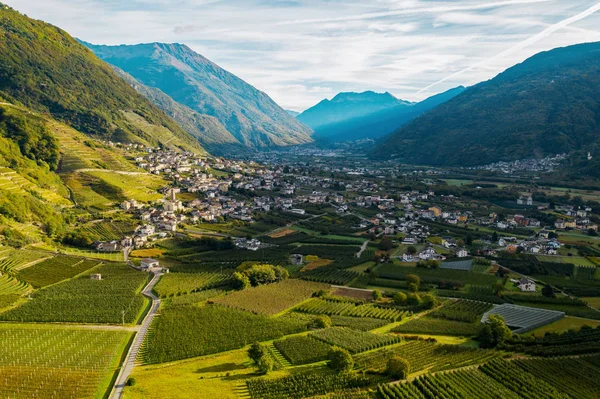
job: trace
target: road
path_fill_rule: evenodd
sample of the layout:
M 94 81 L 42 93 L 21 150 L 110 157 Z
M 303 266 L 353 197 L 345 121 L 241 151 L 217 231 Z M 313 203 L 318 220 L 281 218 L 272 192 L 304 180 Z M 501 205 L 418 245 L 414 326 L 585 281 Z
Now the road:
M 110 397 L 112 399 L 120 399 L 127 382 L 135 364 L 136 359 L 151 324 L 160 306 L 160 299 L 151 292 L 158 281 L 162 273 L 156 273 L 151 281 L 146 286 L 141 293 L 152 300 L 151 308 L 142 322 L 139 330 L 128 352 L 112 390 Z
M 362 245 L 360 250 L 356 255 L 357 258 L 360 258 L 365 250 L 366 250 L 369 242 L 369 240 L 366 240 Z

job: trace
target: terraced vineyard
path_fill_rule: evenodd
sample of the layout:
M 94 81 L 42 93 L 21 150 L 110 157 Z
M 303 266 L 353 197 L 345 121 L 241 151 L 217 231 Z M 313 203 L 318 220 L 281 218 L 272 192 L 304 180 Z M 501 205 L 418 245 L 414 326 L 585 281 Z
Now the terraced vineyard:
M 0 254 L 0 271 L 9 272 L 18 270 L 34 262 L 49 258 L 54 256 L 46 252 L 24 249 L 17 250 L 10 248 L 4 248 Z
M 48 125 L 60 143 L 61 149 L 63 149 L 60 170 L 66 172 L 82 169 L 90 169 L 97 168 L 127 171 L 135 171 L 136 169 L 131 163 L 115 152 L 104 147 L 104 145 L 61 123 L 54 121 L 50 121 Z
M 110 377 L 115 371 L 122 351 L 131 334 L 125 331 L 103 331 L 52 326 L 39 326 L 0 324 L 0 396 L 4 398 L 93 398 L 102 397 L 107 390 Z
M 64 196 L 54 191 L 47 189 L 45 189 L 31 182 L 20 175 L 15 171 L 9 168 L 4 167 L 0 167 L 0 189 L 11 191 L 31 191 L 35 192 L 45 200 L 53 204 L 61 206 L 70 206 L 73 204 L 65 197 L 67 193 L 62 193 Z
M 25 294 L 31 290 L 31 287 L 26 283 L 6 274 L 0 274 L 0 295 L 21 295 Z
M 400 342 L 401 340 L 398 336 L 390 335 L 377 334 L 355 330 L 349 328 L 339 327 L 332 327 L 311 333 L 310 336 L 331 345 L 340 347 L 346 349 L 351 353 L 358 353 L 378 348 Z
M 411 372 L 417 372 L 423 370 L 435 372 L 484 363 L 492 359 L 500 357 L 501 353 L 494 351 L 454 345 L 440 345 L 435 343 L 424 341 L 409 341 L 407 343 L 389 348 L 355 356 L 355 368 L 359 370 L 371 370 L 377 372 L 383 372 L 389 359 L 395 356 L 399 356 L 407 360 L 411 366 Z
M 318 298 L 314 298 L 293 309 L 300 313 L 318 314 L 359 317 L 365 317 L 386 320 L 393 322 L 400 320 L 409 315 L 408 311 L 390 307 L 381 307 L 371 304 L 359 304 L 352 302 L 348 302 L 328 300 Z

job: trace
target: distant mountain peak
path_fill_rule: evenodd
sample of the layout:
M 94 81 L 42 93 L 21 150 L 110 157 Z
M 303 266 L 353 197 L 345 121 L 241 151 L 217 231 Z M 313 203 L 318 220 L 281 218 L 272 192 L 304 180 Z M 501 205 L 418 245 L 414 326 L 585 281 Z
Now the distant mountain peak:
M 313 129 L 330 124 L 353 118 L 364 116 L 372 113 L 399 106 L 410 106 L 414 103 L 398 99 L 389 92 L 382 93 L 378 93 L 374 91 L 366 91 L 362 92 L 343 92 L 339 93 L 330 100 L 323 100 L 313 107 L 309 108 L 296 118 L 301 121 Z

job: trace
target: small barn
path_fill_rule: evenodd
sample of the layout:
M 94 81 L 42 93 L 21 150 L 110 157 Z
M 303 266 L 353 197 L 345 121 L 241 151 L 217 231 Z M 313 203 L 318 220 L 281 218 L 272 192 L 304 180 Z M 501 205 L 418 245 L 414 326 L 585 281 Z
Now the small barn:
M 302 265 L 304 261 L 304 259 L 303 255 L 299 254 L 292 254 L 289 259 L 291 264 L 294 265 Z
M 91 274 L 90 277 L 91 280 L 102 280 L 102 275 L 98 273 L 94 274 Z
M 146 258 L 141 260 L 141 268 L 146 269 L 158 268 L 159 266 L 159 261 L 154 259 L 148 258 Z

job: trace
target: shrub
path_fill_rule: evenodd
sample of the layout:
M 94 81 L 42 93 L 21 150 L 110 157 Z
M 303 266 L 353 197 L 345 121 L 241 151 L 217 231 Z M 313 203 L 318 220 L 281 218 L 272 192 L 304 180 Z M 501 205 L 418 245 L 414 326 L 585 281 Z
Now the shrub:
M 326 315 L 322 315 L 315 318 L 314 324 L 316 328 L 326 328 L 331 326 L 332 322 L 330 317 Z
M 398 356 L 395 356 L 388 360 L 386 368 L 386 374 L 391 377 L 397 379 L 406 379 L 410 373 L 410 365 L 408 361 Z
M 407 296 L 405 293 L 401 292 L 397 292 L 394 296 L 393 299 L 395 304 L 398 305 L 403 306 L 407 304 Z
M 354 365 L 354 361 L 352 357 L 348 351 L 342 348 L 334 347 L 329 353 L 329 359 L 328 366 L 333 369 L 337 371 L 348 371 L 352 369 Z

